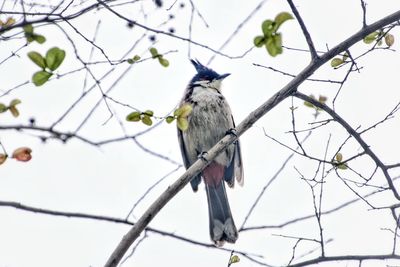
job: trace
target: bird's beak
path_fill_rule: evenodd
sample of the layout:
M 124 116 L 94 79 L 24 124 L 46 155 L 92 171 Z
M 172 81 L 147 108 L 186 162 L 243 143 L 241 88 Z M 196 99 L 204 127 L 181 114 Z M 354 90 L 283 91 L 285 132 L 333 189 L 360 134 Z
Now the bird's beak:
M 224 79 L 230 75 L 232 74 L 228 73 L 225 73 L 227 74 L 223 74 L 219 76 L 219 80 L 223 80 Z

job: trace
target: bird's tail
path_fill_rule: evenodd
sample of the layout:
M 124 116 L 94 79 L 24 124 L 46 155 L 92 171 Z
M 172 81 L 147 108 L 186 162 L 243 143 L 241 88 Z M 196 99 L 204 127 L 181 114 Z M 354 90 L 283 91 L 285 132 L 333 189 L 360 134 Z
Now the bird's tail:
M 210 234 L 211 238 L 214 242 L 216 246 L 222 246 L 225 242 L 234 243 L 238 237 L 238 233 L 235 226 L 227 197 L 223 179 L 221 179 L 215 183 L 206 183 L 206 188 L 208 203 L 209 212 Z

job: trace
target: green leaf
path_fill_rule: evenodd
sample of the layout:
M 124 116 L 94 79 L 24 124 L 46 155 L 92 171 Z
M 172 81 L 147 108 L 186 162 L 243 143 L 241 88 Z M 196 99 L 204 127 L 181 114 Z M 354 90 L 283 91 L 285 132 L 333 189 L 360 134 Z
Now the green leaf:
M 153 58 L 157 57 L 159 55 L 157 49 L 153 47 L 152 46 L 149 50 Z
M 14 99 L 10 102 L 9 106 L 15 106 L 21 103 L 21 100 L 19 99 Z
M 273 57 L 274 57 L 283 52 L 282 45 L 282 39 L 281 34 L 277 34 L 267 39 L 266 46 L 268 53 Z
M 132 122 L 140 121 L 141 117 L 141 113 L 137 111 L 133 112 L 129 114 L 126 116 L 126 120 Z
M 275 18 L 275 30 L 278 30 L 281 25 L 286 21 L 289 20 L 294 19 L 292 15 L 290 13 L 286 12 L 282 12 L 278 14 Z
M 334 68 L 339 66 L 344 63 L 343 59 L 337 58 L 333 58 L 331 61 L 331 66 Z
M 182 117 L 178 117 L 177 120 L 177 127 L 182 131 L 186 131 L 188 129 L 189 125 L 189 124 L 187 119 Z
M 347 60 L 349 56 L 347 52 L 345 52 L 342 57 L 342 60 L 345 61 Z
M 169 123 L 173 122 L 175 119 L 175 117 L 171 116 L 167 116 L 166 118 L 166 122 Z
M 348 166 L 344 163 L 337 165 L 337 168 L 343 170 L 349 169 L 348 168 Z
M 151 126 L 153 122 L 152 121 L 150 117 L 151 116 L 146 115 L 143 115 L 142 119 L 141 117 L 141 121 L 146 125 Z
M 337 153 L 335 157 L 338 162 L 341 162 L 343 159 L 343 155 L 341 153 Z
M 37 86 L 41 86 L 42 85 L 46 82 L 48 81 L 48 80 L 53 74 L 46 71 L 39 71 L 35 73 L 34 74 L 32 78 L 33 83 Z
M 182 112 L 181 108 L 179 108 L 174 111 L 174 116 L 179 117 L 180 116 Z
M 46 54 L 46 59 L 45 57 L 46 64 L 49 69 L 53 71 L 57 69 L 61 64 L 63 61 L 65 57 L 65 51 L 58 48 L 59 47 L 55 47 L 50 49 L 49 49 Z
M 1 103 L 0 104 L 0 113 L 3 113 L 7 111 L 8 109 L 8 108 L 5 104 Z
M 364 37 L 363 41 L 365 42 L 363 43 L 369 44 L 375 41 L 378 36 L 379 36 L 379 32 L 378 31 L 374 31 L 376 32 L 371 33 L 365 37 Z
M 33 34 L 32 36 L 33 40 L 34 40 L 40 44 L 43 44 L 46 40 L 46 39 L 43 35 Z
M 33 34 L 33 26 L 30 24 L 26 25 L 23 27 L 23 29 L 25 34 Z
M 255 46 L 258 47 L 262 47 L 264 45 L 265 41 L 264 36 L 257 36 L 253 39 L 255 40 L 253 41 Z
M 262 24 L 262 30 L 265 37 L 269 37 L 273 34 L 274 30 L 274 24 L 276 23 L 271 20 L 265 20 Z
M 154 112 L 150 110 L 146 110 L 146 111 L 141 114 L 143 114 L 151 117 L 152 116 L 154 115 Z
M 132 64 L 140 60 L 141 59 L 140 56 L 136 55 L 134 57 L 127 60 L 128 63 L 131 64 Z
M 305 101 L 304 104 L 306 107 L 314 108 L 314 105 L 312 103 Z
M 164 67 L 168 67 L 169 65 L 169 61 L 161 56 L 159 58 L 158 56 L 159 63 Z
M 40 53 L 39 53 L 35 51 L 32 51 L 28 53 L 28 57 L 37 65 L 41 68 L 44 69 L 46 68 L 46 64 L 45 60 Z
M 30 43 L 34 41 L 33 35 L 27 35 L 26 38 L 27 38 L 27 42 Z

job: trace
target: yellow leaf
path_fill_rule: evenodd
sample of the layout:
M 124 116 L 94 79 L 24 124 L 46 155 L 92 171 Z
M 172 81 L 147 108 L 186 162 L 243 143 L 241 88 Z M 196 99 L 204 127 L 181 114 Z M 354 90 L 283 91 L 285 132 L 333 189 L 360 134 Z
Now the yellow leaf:
M 7 19 L 5 23 L 3 23 L 3 27 L 8 27 L 14 24 L 15 24 L 16 20 L 14 18 L 11 17 L 7 18 Z
M 306 107 L 314 108 L 314 105 L 312 103 L 305 101 L 304 104 Z
M 239 256 L 237 255 L 232 255 L 229 261 L 229 265 L 230 264 L 238 263 L 240 260 Z
M 390 47 L 391 46 L 394 44 L 394 37 L 393 35 L 388 33 L 388 34 L 385 35 L 385 41 L 386 45 Z
M 192 107 L 190 104 L 185 104 L 180 108 L 181 110 L 181 114 L 178 116 L 181 117 L 186 118 L 191 113 L 193 108 Z
M 341 59 L 339 58 L 334 58 L 333 60 L 332 58 L 331 64 L 332 68 L 333 66 L 334 68 L 339 66 L 345 62 Z
M 178 117 L 177 122 L 177 127 L 182 131 L 186 131 L 188 129 L 189 125 L 188 120 L 186 118 Z
M 14 117 L 18 117 L 20 113 L 19 113 L 18 109 L 14 106 L 10 106 L 9 109 L 12 114 Z

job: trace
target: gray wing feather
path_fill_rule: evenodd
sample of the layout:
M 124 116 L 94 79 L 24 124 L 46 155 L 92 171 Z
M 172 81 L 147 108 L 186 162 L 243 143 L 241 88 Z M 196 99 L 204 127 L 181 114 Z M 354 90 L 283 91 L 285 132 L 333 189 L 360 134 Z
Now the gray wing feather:
M 236 177 L 237 182 L 242 186 L 244 181 L 243 176 L 243 169 L 241 151 L 240 145 L 240 141 L 236 140 L 235 144 L 234 142 L 235 147 L 232 159 L 230 163 L 226 168 L 225 171 L 224 179 L 228 184 L 231 187 L 235 186 L 234 185 L 234 178 Z M 235 129 L 235 123 L 232 115 L 232 120 L 233 126 Z
M 243 186 L 244 180 L 243 172 L 243 168 L 241 152 L 240 144 L 239 140 L 237 140 L 235 148 L 235 155 L 234 159 L 235 171 L 235 175 L 236 179 L 239 184 L 239 185 Z
M 190 162 L 184 140 L 183 133 L 179 128 L 178 131 L 178 139 L 182 156 L 185 168 L 189 168 L 193 162 Z M 196 191 L 198 190 L 198 185 L 200 184 L 201 180 L 201 175 L 198 175 L 191 180 L 191 185 L 193 190 Z

